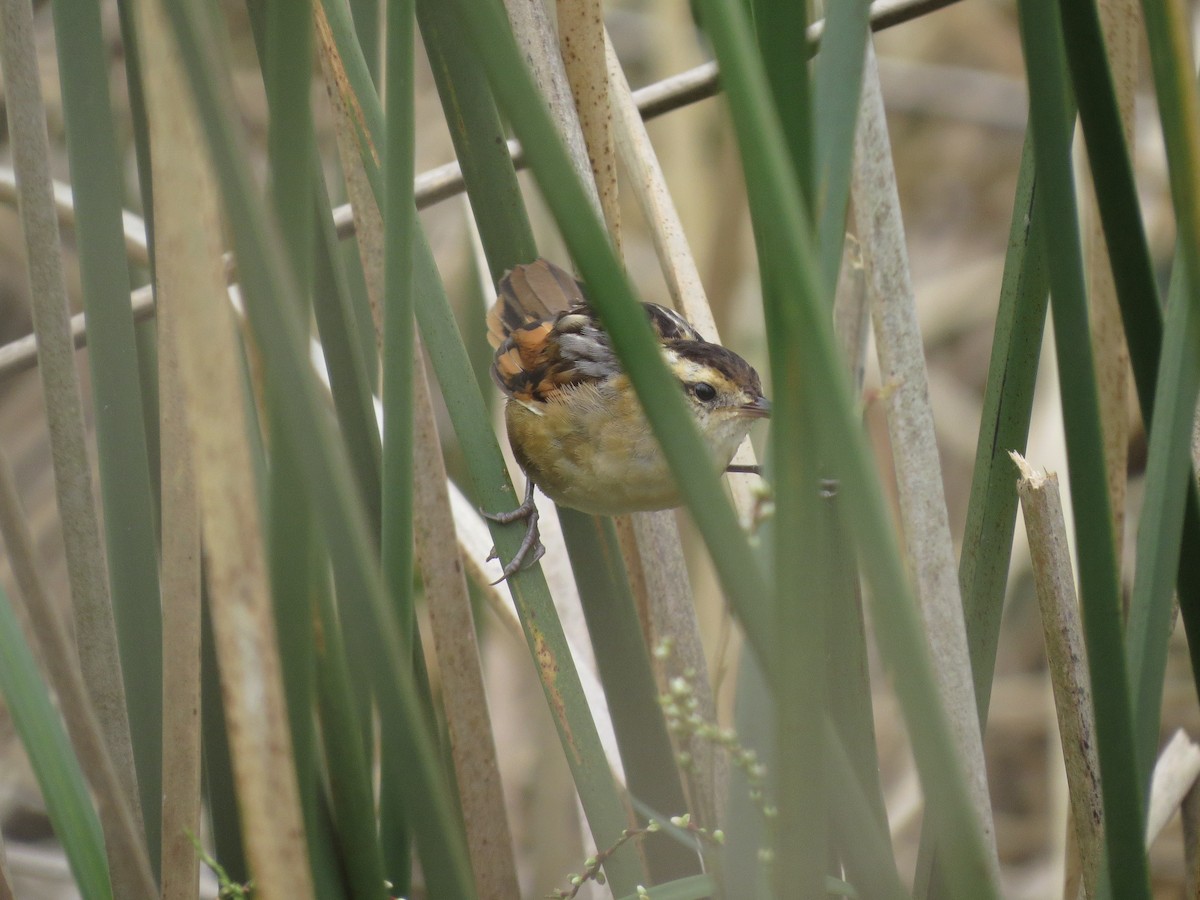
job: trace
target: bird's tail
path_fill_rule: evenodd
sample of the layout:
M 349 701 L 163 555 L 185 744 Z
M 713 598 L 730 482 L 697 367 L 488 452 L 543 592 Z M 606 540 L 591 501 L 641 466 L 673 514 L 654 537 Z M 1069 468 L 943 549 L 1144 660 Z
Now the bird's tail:
M 574 305 L 587 302 L 582 285 L 567 272 L 544 259 L 540 258 L 531 263 L 516 266 L 502 278 L 498 286 L 498 298 L 487 314 L 488 338 L 492 348 L 498 348 L 513 331 L 524 326 L 550 319 Z

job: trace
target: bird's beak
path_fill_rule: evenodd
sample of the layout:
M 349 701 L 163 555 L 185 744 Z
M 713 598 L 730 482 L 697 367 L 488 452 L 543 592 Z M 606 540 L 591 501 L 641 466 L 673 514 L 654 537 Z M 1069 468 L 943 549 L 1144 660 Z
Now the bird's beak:
M 770 418 L 771 404 L 765 397 L 760 396 L 751 402 L 738 407 L 739 413 L 747 417 L 756 418 Z

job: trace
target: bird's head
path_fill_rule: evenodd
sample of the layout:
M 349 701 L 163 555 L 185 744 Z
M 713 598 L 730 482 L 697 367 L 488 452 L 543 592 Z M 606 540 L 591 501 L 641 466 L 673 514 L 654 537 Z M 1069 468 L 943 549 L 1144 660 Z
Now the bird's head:
M 715 460 L 722 469 L 726 466 L 756 420 L 770 416 L 770 403 L 763 395 L 760 377 L 753 367 L 737 354 L 721 346 L 701 340 L 677 340 L 664 342 L 664 351 L 668 365 L 680 383 L 702 433 L 713 452 Z

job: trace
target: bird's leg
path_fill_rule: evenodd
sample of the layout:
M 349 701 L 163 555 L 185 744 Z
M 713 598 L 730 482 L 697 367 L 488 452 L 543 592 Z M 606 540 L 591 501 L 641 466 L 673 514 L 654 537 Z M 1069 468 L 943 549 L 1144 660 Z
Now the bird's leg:
M 480 512 L 485 518 L 505 525 L 523 518 L 527 523 L 526 533 L 516 553 L 504 568 L 501 577 L 492 584 L 497 584 L 508 579 L 518 571 L 537 562 L 545 554 L 545 546 L 541 543 L 538 523 L 539 515 L 534 499 L 534 482 L 527 477 L 525 495 L 522 504 L 511 511 L 496 513 L 490 513 L 480 508 Z M 488 560 L 499 558 L 494 546 Z

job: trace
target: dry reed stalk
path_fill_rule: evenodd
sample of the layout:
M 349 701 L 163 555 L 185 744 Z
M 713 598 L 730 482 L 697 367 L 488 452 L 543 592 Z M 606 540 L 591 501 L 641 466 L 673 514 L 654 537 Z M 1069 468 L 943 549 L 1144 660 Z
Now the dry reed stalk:
M 621 257 L 620 215 L 613 127 L 605 58 L 605 33 L 601 0 L 556 0 L 559 47 L 588 154 L 591 172 L 596 184 L 601 209 L 617 254 Z
M 657 256 L 673 303 L 700 333 L 719 344 L 720 338 L 695 260 L 687 241 L 683 226 L 635 100 L 610 40 L 606 44 L 606 56 L 613 109 L 617 151 L 622 165 L 630 176 L 630 189 L 650 229 Z M 729 479 L 735 506 L 743 523 L 748 521 L 754 506 L 753 484 L 744 478 Z M 753 465 L 755 461 L 752 447 L 747 439 L 732 461 L 741 465 Z
M 559 50 L 554 27 L 542 2 L 524 2 L 520 0 L 505 0 L 505 8 L 514 36 L 541 95 L 545 98 L 557 131 L 562 139 L 575 168 L 581 175 L 590 171 L 589 153 L 573 101 L 569 82 Z M 583 176 L 582 182 L 591 199 L 593 207 L 599 212 L 603 209 L 595 183 L 592 179 Z
M 1198 872 L 1197 833 L 1200 829 L 1200 747 L 1179 728 L 1160 753 L 1152 778 L 1151 793 L 1145 840 L 1145 846 L 1148 851 L 1178 807 L 1181 815 L 1184 849 L 1185 875 L 1185 896 L 1195 898 L 1200 895 L 1198 891 Z
M 116 896 L 151 899 L 157 893 L 147 854 L 142 823 L 134 816 L 129 796 L 105 744 L 102 727 L 90 698 L 69 631 L 44 588 L 38 568 L 32 535 L 19 499 L 15 481 L 7 456 L 0 450 L 0 530 L 6 546 L 11 568 L 24 602 L 13 603 L 28 642 L 45 670 L 47 684 L 53 689 L 80 766 L 95 797 L 109 861 L 111 879 Z
M 1200 748 L 1180 728 L 1172 736 L 1160 753 L 1152 777 L 1149 808 L 1146 825 L 1145 843 L 1147 848 L 1155 841 L 1200 777 Z
M 37 358 L 44 396 L 57 500 L 73 606 L 76 654 L 107 748 L 136 822 L 142 819 L 116 631 L 97 511 L 94 502 L 91 466 L 87 456 L 81 391 L 74 358 L 69 309 L 54 196 L 49 170 L 50 150 L 37 63 L 32 11 L 29 0 L 5 0 L 0 6 L 0 52 L 14 168 L 19 177 L 19 209 L 28 258 L 33 320 L 38 345 Z
M 302 900 L 313 892 L 283 690 L 251 451 L 246 439 L 235 321 L 227 304 L 216 182 L 205 156 L 190 93 L 160 0 L 139 2 L 150 127 L 160 302 L 171 305 L 176 315 L 174 335 L 192 450 L 209 580 L 212 616 L 244 842 L 257 893 L 263 897 Z
M 1086 152 L 1081 140 L 1076 142 L 1076 157 L 1082 164 L 1077 167 L 1078 179 L 1083 183 L 1081 215 L 1084 221 L 1084 242 L 1089 290 L 1089 318 L 1096 371 L 1117 562 L 1120 567 L 1123 553 L 1129 431 L 1129 404 L 1130 360 L 1106 242 L 1096 202 L 1095 191 L 1086 162 Z M 1098 7 L 1126 140 L 1132 158 L 1134 146 L 1134 97 L 1138 79 L 1138 37 L 1141 32 L 1138 0 L 1100 0 Z
M 868 41 L 852 183 L 855 217 L 867 275 L 881 375 L 885 388 L 882 393 L 893 454 L 909 567 L 913 574 L 938 679 L 939 689 L 994 874 L 999 868 L 962 605 L 928 393 L 926 367 L 909 268 L 886 121 L 873 46 Z M 933 853 L 923 853 L 922 859 L 931 866 Z M 922 867 L 917 880 L 922 881 L 929 870 Z
M 613 109 L 617 154 L 630 179 L 630 189 L 646 220 L 673 303 L 702 334 L 719 342 L 713 317 L 674 202 L 622 68 L 606 34 L 605 53 L 609 94 Z M 671 512 L 634 516 L 639 546 L 656 564 L 646 569 L 648 641 L 653 646 L 668 638 L 673 647 L 667 670 L 658 673 L 663 680 L 689 671 L 699 714 L 708 721 L 717 722 L 716 703 L 683 555 L 678 550 L 678 531 Z M 692 807 L 700 822 L 721 822 L 728 786 L 728 760 L 708 742 L 693 738 L 688 749 L 695 763 L 685 774 Z M 730 480 L 735 506 L 744 523 L 751 517 L 754 501 L 750 480 L 739 477 Z M 756 462 L 748 439 L 737 452 L 734 462 L 749 466 Z
M 595 211 L 604 219 L 616 254 L 621 255 L 621 239 L 616 161 L 611 107 L 604 55 L 604 31 L 602 11 L 598 0 L 559 0 L 557 37 L 540 4 L 506 4 L 512 26 L 540 89 Z M 619 548 L 644 631 L 652 620 L 651 607 L 656 588 L 675 593 L 679 587 L 656 579 L 655 567 L 643 566 L 643 558 L 656 559 L 643 552 L 642 537 L 670 553 L 670 534 L 679 546 L 676 525 L 657 512 L 637 516 L 618 516 L 614 521 Z M 683 559 L 681 546 L 674 553 L 668 564 Z M 586 154 L 581 156 L 576 145 L 577 135 Z
M 174 305 L 164 304 L 157 318 L 160 409 L 162 555 L 161 566 L 163 605 L 163 782 L 161 874 L 163 900 L 195 900 L 198 891 L 199 861 L 192 838 L 199 833 L 201 809 L 201 720 L 200 716 L 201 570 L 200 524 L 185 408 L 184 390 L 176 348 Z
M 445 470 L 421 347 L 419 341 L 414 368 L 414 456 L 417 463 L 413 496 L 414 531 L 417 559 L 422 575 L 435 652 L 443 686 L 444 705 L 472 869 L 480 899 L 502 900 L 519 895 L 512 839 L 505 807 L 494 738 L 488 710 L 475 624 L 462 565 Z
M 1093 897 L 1103 855 L 1103 809 L 1094 717 L 1086 653 L 1057 476 L 1036 473 L 1019 453 L 1010 453 L 1021 475 L 1017 485 L 1025 521 L 1062 744 L 1070 797 L 1072 818 L 1079 853 L 1082 892 Z

